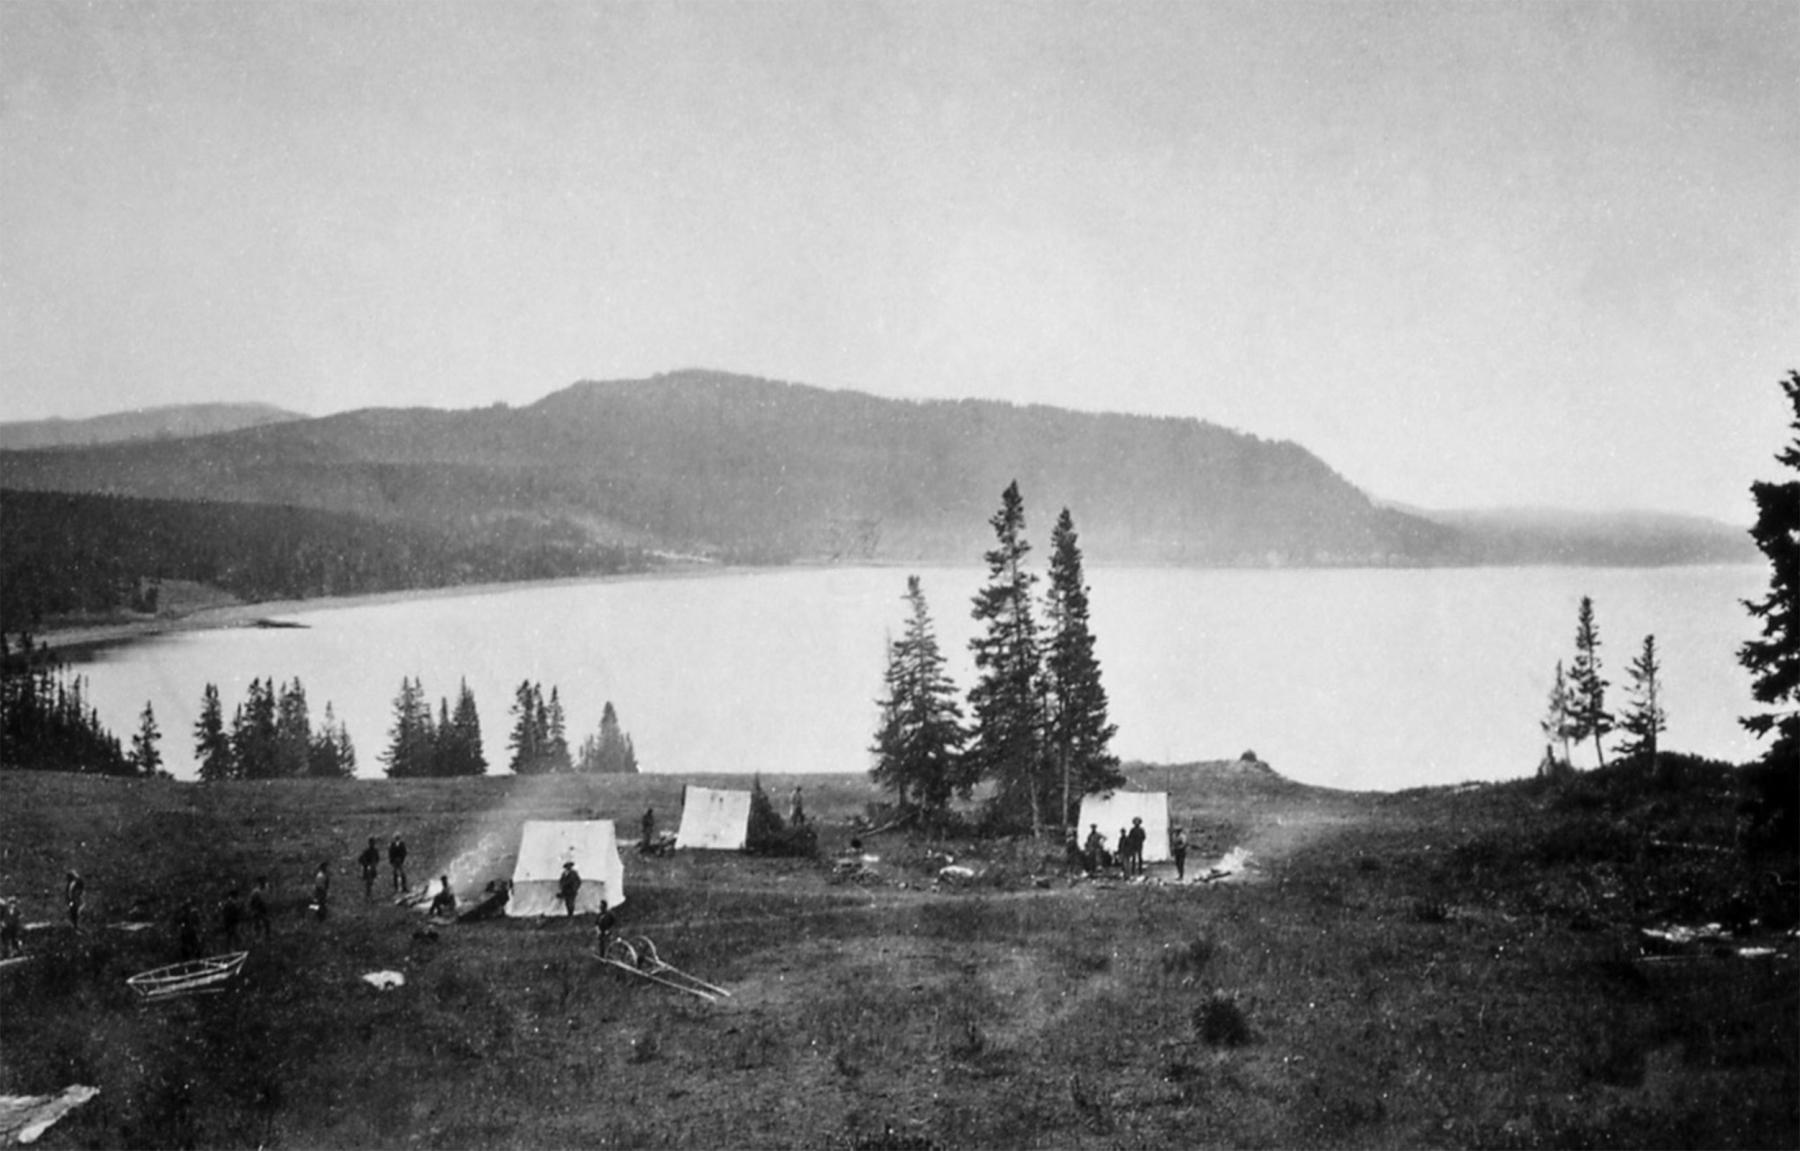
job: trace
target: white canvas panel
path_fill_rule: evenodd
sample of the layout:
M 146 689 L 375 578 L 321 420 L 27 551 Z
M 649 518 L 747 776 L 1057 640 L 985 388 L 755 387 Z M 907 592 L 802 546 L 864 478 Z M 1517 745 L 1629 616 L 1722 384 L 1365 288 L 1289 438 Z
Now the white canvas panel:
M 739 850 L 745 848 L 751 798 L 750 791 L 718 790 L 689 785 L 684 788 L 682 816 L 676 842 L 677 849 L 706 849 Z
M 1085 796 L 1081 805 L 1077 840 L 1085 846 L 1090 826 L 1096 826 L 1108 851 L 1117 851 L 1120 829 L 1129 829 L 1134 818 L 1142 818 L 1146 836 L 1142 853 L 1145 863 L 1170 860 L 1168 799 L 1167 792 L 1121 792 Z
M 623 869 L 612 821 L 527 821 L 521 829 L 519 852 L 506 914 L 515 918 L 566 914 L 557 890 L 564 861 L 573 861 L 582 880 L 575 907 L 577 913 L 597 912 L 602 898 L 615 907 L 624 902 Z

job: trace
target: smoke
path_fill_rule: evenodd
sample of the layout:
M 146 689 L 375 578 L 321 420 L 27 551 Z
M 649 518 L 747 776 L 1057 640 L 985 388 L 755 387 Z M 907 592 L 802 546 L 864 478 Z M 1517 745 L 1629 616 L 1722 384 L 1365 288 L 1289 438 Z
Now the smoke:
M 1235 876 L 1241 875 L 1249 868 L 1252 857 L 1250 852 L 1242 846 L 1236 846 L 1225 853 L 1214 866 L 1216 870 L 1228 872 Z

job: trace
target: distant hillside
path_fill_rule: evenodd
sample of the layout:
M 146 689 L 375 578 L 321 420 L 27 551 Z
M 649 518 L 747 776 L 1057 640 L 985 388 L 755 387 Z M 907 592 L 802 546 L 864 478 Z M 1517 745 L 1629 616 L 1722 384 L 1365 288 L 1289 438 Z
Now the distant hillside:
M 1380 507 L 1298 444 L 1263 440 L 1194 420 L 1089 414 L 984 401 L 910 402 L 707 372 L 685 372 L 646 380 L 577 384 L 523 409 L 361 411 L 195 439 L 0 456 L 0 486 L 98 492 L 169 499 L 283 503 L 442 526 L 553 518 L 579 523 L 597 540 L 741 559 L 975 560 L 991 542 L 987 521 L 1005 484 L 1018 478 L 1035 531 L 1044 536 L 1058 508 L 1071 507 L 1090 560 L 1207 564 L 1370 564 L 1434 562 L 1454 545 L 1453 530 Z
M 1236 432 L 1198 420 L 1087 413 L 978 400 L 912 402 L 711 372 L 685 371 L 644 380 L 577 383 L 524 408 L 366 410 L 191 438 L 136 441 L 50 451 L 0 452 L 0 487 L 196 502 L 291 505 L 424 532 L 435 540 L 530 541 L 676 553 L 735 562 L 976 562 L 993 541 L 988 522 L 1008 481 L 1020 481 L 1032 540 L 1043 550 L 1057 510 L 1070 507 L 1089 563 L 1166 563 L 1210 566 L 1537 563 L 1639 564 L 1754 559 L 1734 530 L 1702 521 L 1530 520 L 1513 514 L 1425 513 L 1378 504 L 1302 446 Z
M 286 506 L 141 499 L 106 495 L 0 490 L 0 631 L 36 630 L 44 621 L 127 612 L 155 614 L 159 609 L 159 587 L 168 580 L 214 587 L 248 601 L 326 596 L 485 582 L 533 580 L 645 569 L 649 561 L 629 549 L 595 544 L 571 524 L 497 525 L 451 533 L 421 525 L 385 523 L 354 515 Z
M 153 407 L 83 419 L 0 422 L 0 451 L 94 445 L 135 440 L 176 438 L 204 435 L 307 418 L 300 414 L 265 404 L 215 403 Z
M 1756 562 L 1761 557 L 1747 529 L 1703 518 L 1642 511 L 1586 512 L 1536 508 L 1505 508 L 1414 513 L 1457 530 L 1462 540 L 1453 554 L 1464 562 L 1503 565 L 1534 564 L 1582 564 L 1598 566 L 1655 566 L 1706 563 Z

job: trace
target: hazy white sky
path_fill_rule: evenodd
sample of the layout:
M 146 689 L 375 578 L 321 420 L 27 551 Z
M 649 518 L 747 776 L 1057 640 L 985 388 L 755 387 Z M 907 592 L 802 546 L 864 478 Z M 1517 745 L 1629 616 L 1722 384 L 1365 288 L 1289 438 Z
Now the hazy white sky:
M 1750 520 L 1747 490 L 1788 436 L 1777 382 L 1800 356 L 1800 4 L 1757 4 L 697 3 L 4 3 L 0 14 L 0 419 L 77 416 L 158 403 L 254 398 L 317 414 L 372 404 L 449 406 L 528 402 L 572 382 L 703 366 L 898 397 L 983 397 L 1202 418 L 1267 437 L 1297 439 L 1371 493 L 1430 506 L 1514 504 L 1655 508 Z

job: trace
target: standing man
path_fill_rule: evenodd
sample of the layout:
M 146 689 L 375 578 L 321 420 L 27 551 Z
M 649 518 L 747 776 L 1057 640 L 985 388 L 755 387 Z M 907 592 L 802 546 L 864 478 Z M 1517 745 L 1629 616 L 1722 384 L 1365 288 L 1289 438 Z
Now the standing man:
M 573 917 L 577 896 L 582 880 L 572 861 L 565 861 L 558 883 L 558 893 L 565 906 L 567 916 Z
M 372 900 L 372 890 L 377 879 L 380 860 L 380 854 L 375 837 L 371 836 L 367 841 L 367 845 L 358 858 L 365 890 L 365 902 Z
M 248 901 L 251 937 L 267 939 L 271 934 L 270 915 L 267 897 L 267 878 L 259 875 L 256 879 Z
M 200 931 L 199 910 L 192 899 L 187 899 L 178 910 L 175 919 L 178 959 L 184 962 L 200 958 L 203 950 Z
M 641 836 L 640 851 L 647 854 L 653 850 L 655 835 L 655 820 L 653 808 L 647 808 L 641 820 Z
M 313 909 L 318 920 L 323 921 L 327 916 L 330 877 L 329 870 L 329 861 L 322 861 L 315 874 L 313 892 Z
M 1141 818 L 1133 817 L 1132 826 L 1128 833 L 1130 861 L 1129 872 L 1134 875 L 1143 875 L 1143 851 L 1146 835 Z
M 1090 830 L 1084 844 L 1084 860 L 1085 868 L 1090 874 L 1106 865 L 1104 839 L 1097 829 L 1097 824 L 1090 824 Z
M 1185 861 L 1188 851 L 1188 841 L 1184 828 L 1177 828 L 1171 843 L 1171 855 L 1175 866 L 1178 882 L 1184 881 Z
M 65 894 L 68 919 L 73 929 L 80 931 L 80 918 L 85 896 L 85 883 L 78 871 L 71 869 L 67 872 Z
M 238 945 L 238 934 L 244 911 L 238 889 L 234 886 L 229 889 L 219 906 L 220 923 L 225 943 L 228 948 L 235 949 Z
M 610 910 L 608 901 L 602 899 L 596 922 L 596 941 L 597 953 L 601 958 L 605 958 L 616 929 L 617 922 L 616 915 Z
M 388 857 L 393 876 L 393 888 L 396 893 L 406 893 L 409 887 L 405 864 L 407 856 L 407 847 L 398 830 L 392 838 L 388 850 Z
M 796 785 L 791 796 L 790 805 L 789 824 L 796 827 L 802 825 L 805 820 L 801 785 Z

